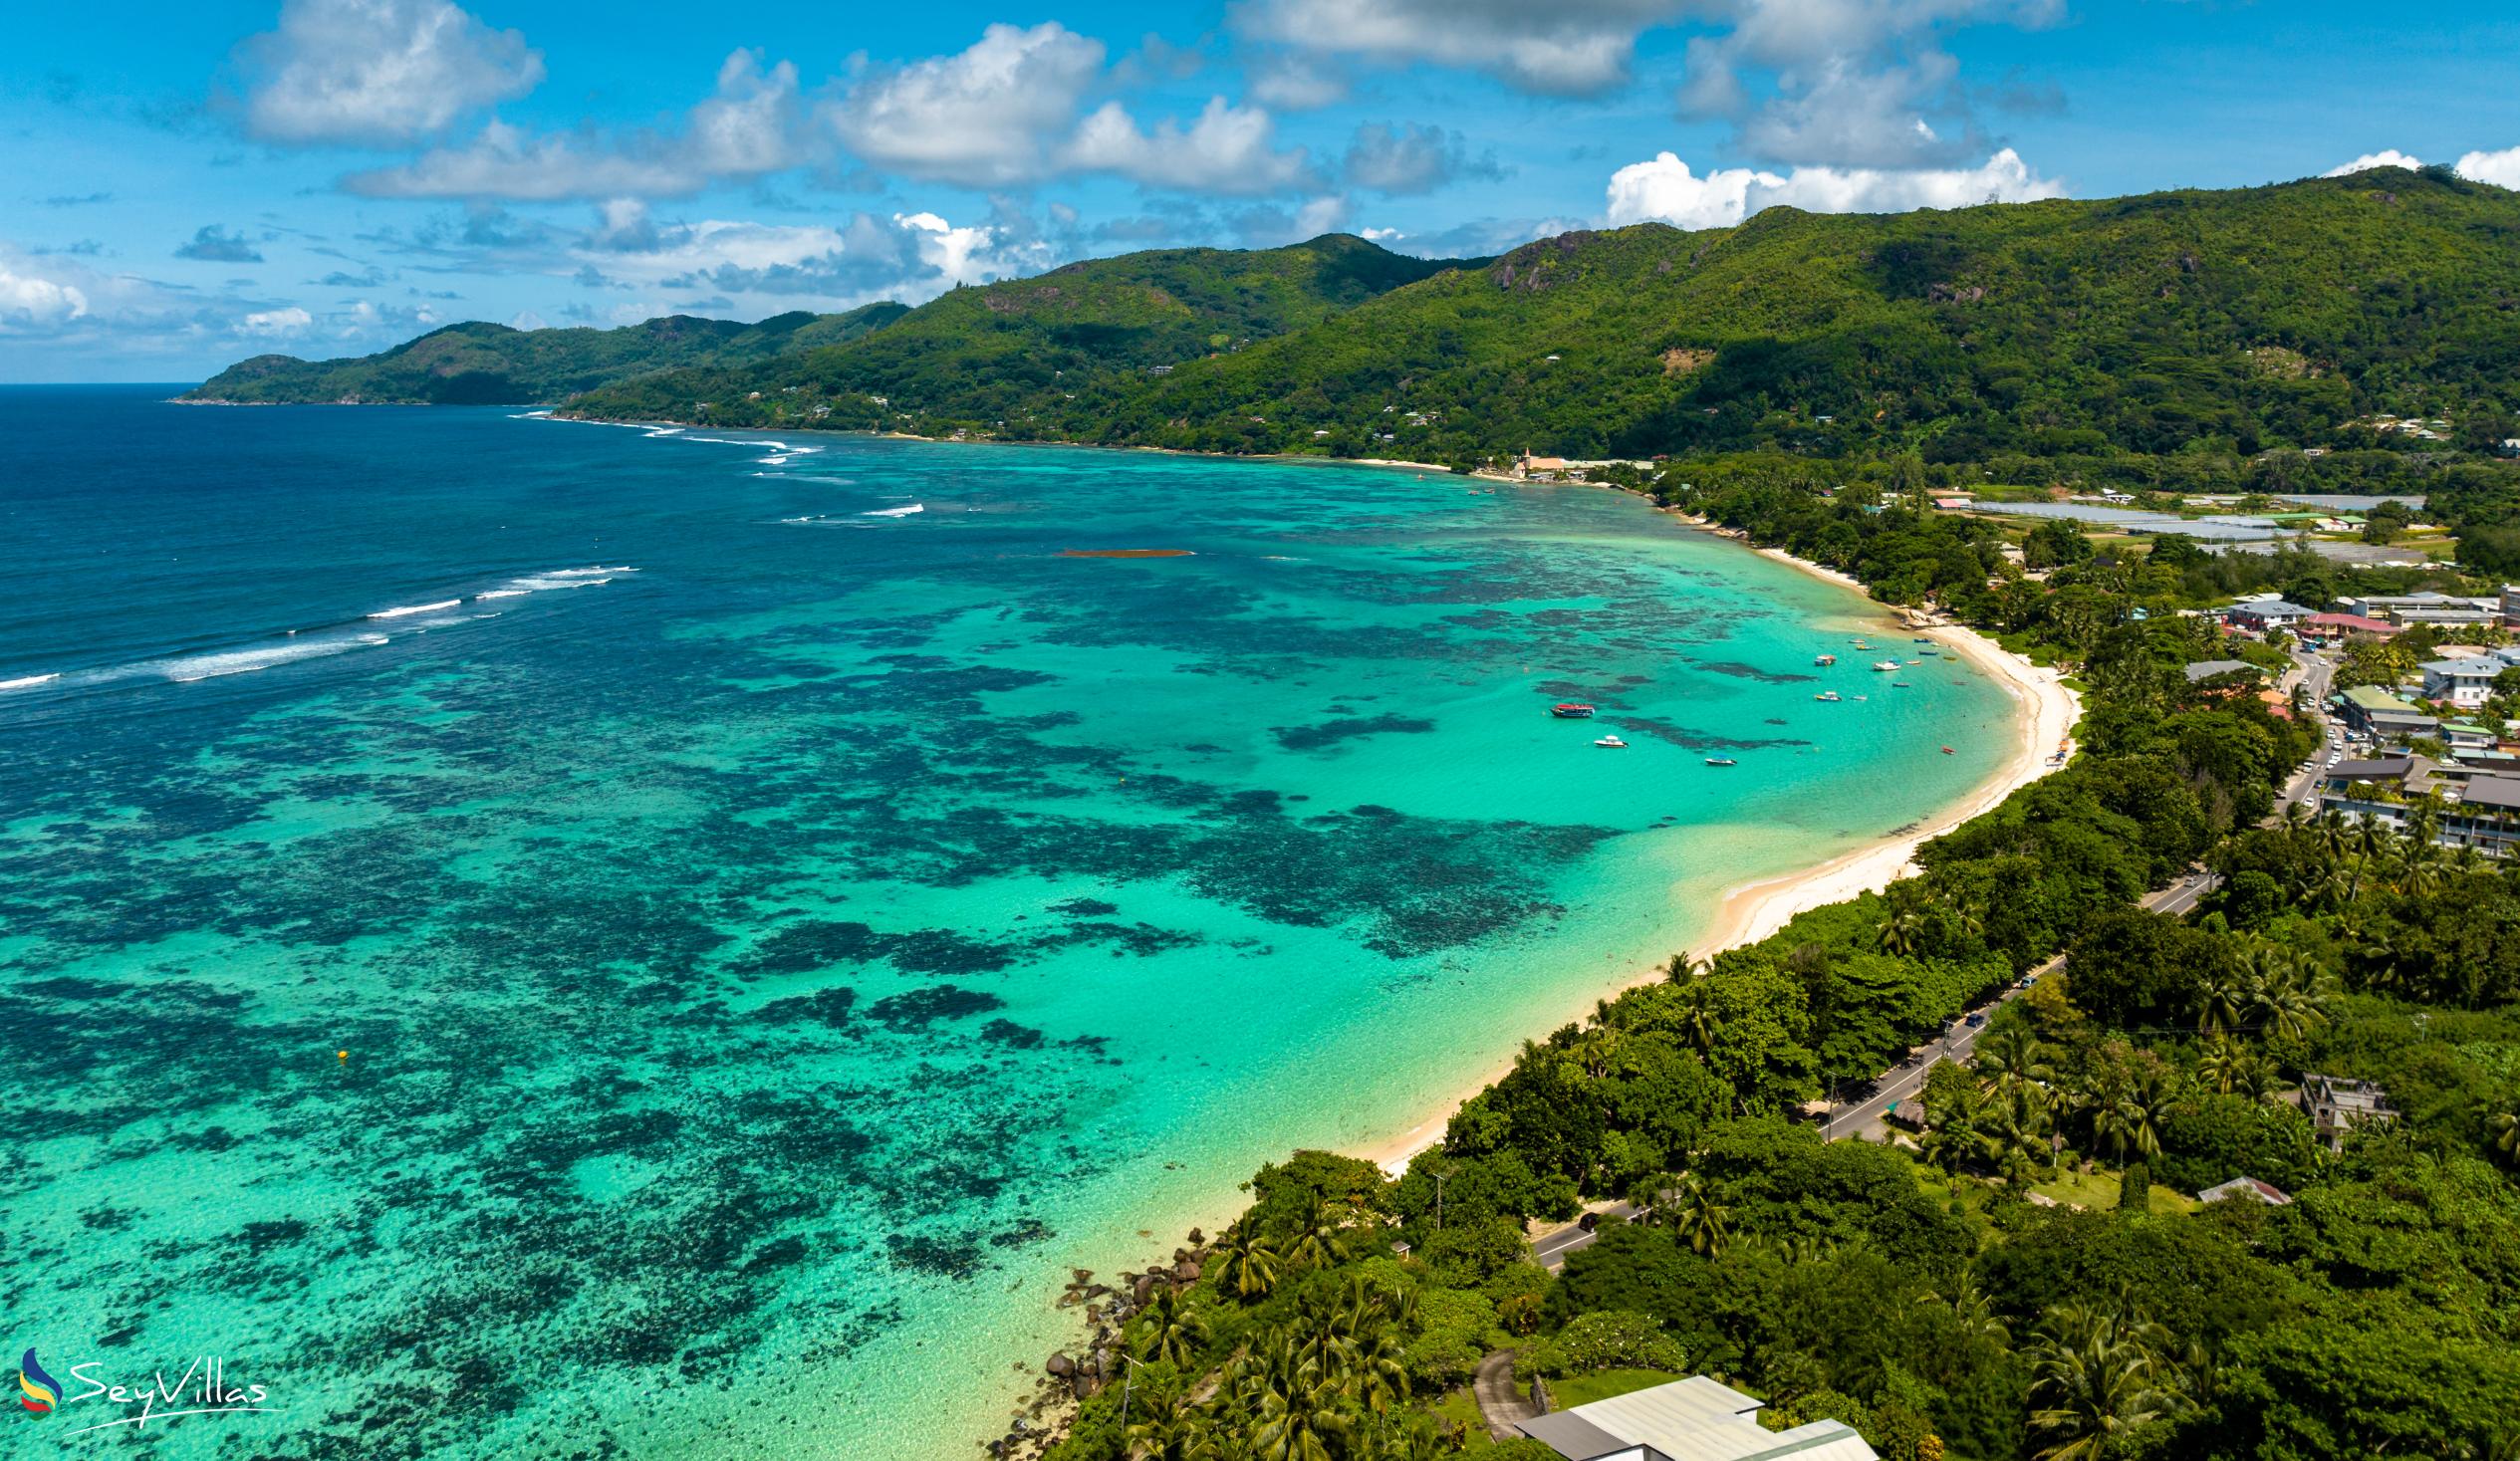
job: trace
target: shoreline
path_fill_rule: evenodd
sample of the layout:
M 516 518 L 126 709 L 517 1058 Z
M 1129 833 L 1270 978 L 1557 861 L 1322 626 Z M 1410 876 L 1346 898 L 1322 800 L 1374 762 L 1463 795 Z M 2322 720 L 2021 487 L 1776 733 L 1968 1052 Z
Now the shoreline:
M 1881 838 L 1810 868 L 1728 886 L 1693 950 L 1702 957 L 1767 938 L 1801 912 L 1878 890 L 1911 871 L 1917 848 L 2000 805 L 2007 797 L 2065 764 L 2048 759 L 2059 746 L 2070 751 L 2071 731 L 2082 715 L 2080 698 L 2055 671 L 2038 666 L 1974 630 L 1953 622 L 1914 627 L 1995 681 L 2018 705 L 2013 753 L 1965 797 L 1916 824 L 1915 830 Z M 1400 1176 L 1413 1156 L 1439 1143 L 1451 1117 L 1461 1105 L 1510 1072 L 1515 1060 L 1509 1054 L 1465 1091 L 1388 1140 L 1345 1153 L 1374 1161 L 1392 1177 Z M 1877 600 L 1853 577 L 1774 549 L 1753 547 L 1743 539 L 1683 515 L 1700 530 L 1859 595 L 1878 612 L 1896 614 L 1902 611 Z M 1647 968 L 1590 999 L 1607 999 L 1666 977 L 1660 968 Z M 1589 1002 L 1574 1016 L 1580 1021 L 1592 1008 Z

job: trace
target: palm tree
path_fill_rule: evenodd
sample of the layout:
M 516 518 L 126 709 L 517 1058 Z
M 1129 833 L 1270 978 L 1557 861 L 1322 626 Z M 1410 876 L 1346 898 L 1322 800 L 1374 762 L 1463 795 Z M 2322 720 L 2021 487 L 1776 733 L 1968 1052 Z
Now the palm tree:
M 1343 1407 L 1339 1386 L 1324 1377 L 1297 1375 L 1295 1383 L 1285 1389 L 1270 1388 L 1261 1392 L 1258 1419 L 1251 1432 L 1251 1454 L 1260 1461 L 1328 1461 L 1346 1451 L 1346 1442 L 1355 1427 Z
M 1710 972 L 1710 966 L 1703 961 L 1695 959 L 1686 950 L 1670 955 L 1664 967 L 1665 979 L 1672 983 L 1685 984 Z
M 2148 1158 L 2159 1151 L 2159 1121 L 2170 1100 L 2166 1086 L 2157 1073 L 2147 1068 L 2139 1077 L 2111 1079 L 2092 1112 L 2095 1138 L 2112 1156 L 2123 1160 L 2130 1152 Z
M 1220 1252 L 1219 1284 L 1246 1301 L 1266 1297 L 1276 1283 L 1279 1256 L 1268 1243 L 1254 1234 L 1249 1223 L 1237 1225 Z
M 2053 1080 L 2053 1070 L 2044 1062 L 2047 1051 L 2026 1023 L 2006 1022 L 1991 1032 L 1978 1044 L 1974 1067 L 1988 1091 L 2000 1091 Z
M 2219 1094 L 2230 1094 L 2234 1088 L 2238 1069 L 2247 1056 L 2246 1049 L 2223 1035 L 2216 1035 L 2200 1056 L 2197 1071 L 2199 1079 Z
M 1181 1289 L 1166 1287 L 1157 1292 L 1141 1316 L 1142 1330 L 1133 1352 L 1147 1360 L 1170 1360 L 1186 1370 L 1208 1335 L 1206 1319 L 1184 1305 Z
M 2153 1421 L 2175 1415 L 2185 1406 L 2153 1350 L 2163 1338 L 2155 1326 L 2134 1325 L 2072 1305 L 2051 1311 L 2028 1353 L 2033 1369 L 2031 1427 L 2052 1441 L 2036 1454 L 2044 1461 L 2102 1461 L 2125 1452 L 2130 1433 Z
M 1325 1198 L 1317 1200 L 1287 1251 L 1288 1261 L 1308 1267 L 1327 1267 L 1345 1257 L 1344 1223 L 1337 1206 Z
M 1677 1199 L 1677 1211 L 1673 1224 L 1677 1236 L 1695 1252 L 1710 1257 L 1718 1256 L 1726 1243 L 1729 1213 L 1710 1188 L 1692 1173 L 1682 1178 Z
M 1880 925 L 1877 934 L 1877 945 L 1882 952 L 1903 957 L 1913 956 L 1920 944 L 1925 922 L 1922 916 L 1913 912 L 1898 912 L 1890 915 Z
M 1995 1315 L 1990 1301 L 1975 1283 L 1972 1276 L 1964 1269 L 1947 1297 L 1939 1292 L 1929 1292 L 1924 1297 L 1925 1301 L 1941 1304 L 1950 1309 L 1958 1320 L 1963 1334 L 1971 1338 L 1988 1339 L 1999 1345 L 2009 1343 L 2009 1331 Z
M 2200 1034 L 2210 1037 L 2227 1035 L 2238 1027 L 2247 988 L 2244 977 L 2239 974 L 2217 970 L 2205 976 L 2197 1028 Z
M 1715 1006 L 1713 988 L 1705 982 L 1693 982 L 1683 988 L 1673 1011 L 1675 1031 L 1701 1057 L 1709 1053 L 1714 1039 L 1721 1032 L 1722 1020 Z
M 1144 1394 L 1138 1419 L 1128 1426 L 1125 1438 L 1128 1461 L 1218 1461 L 1222 1454 L 1213 1419 L 1194 1405 L 1185 1402 L 1178 1394 L 1150 1390 Z
M 1918 1141 L 1919 1149 L 1927 1163 L 1942 1171 L 1956 1194 L 1958 1167 L 1981 1154 L 1982 1139 L 1978 1126 L 1985 1104 L 1976 1088 L 1964 1086 L 1930 1111 L 1930 1123 Z

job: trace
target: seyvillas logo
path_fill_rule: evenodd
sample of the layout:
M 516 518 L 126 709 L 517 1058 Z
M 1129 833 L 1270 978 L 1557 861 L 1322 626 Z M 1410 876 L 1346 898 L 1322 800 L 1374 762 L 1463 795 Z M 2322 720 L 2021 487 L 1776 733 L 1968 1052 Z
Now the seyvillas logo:
M 40 1415 L 52 1413 L 61 1402 L 61 1388 L 59 1382 L 43 1369 L 34 1350 L 30 1348 L 24 1352 L 19 1373 L 20 1402 L 26 1410 Z
M 266 1386 L 232 1384 L 224 1358 L 210 1355 L 194 1359 L 171 1378 L 164 1369 L 150 1373 L 146 1384 L 114 1383 L 95 1374 L 104 1361 L 87 1361 L 67 1366 L 76 1388 L 68 1390 L 41 1365 L 34 1349 L 27 1349 L 21 1361 L 18 1383 L 22 1408 L 37 1415 L 51 1415 L 68 1406 L 103 1398 L 109 1407 L 121 1407 L 124 1413 L 90 1421 L 65 1433 L 69 1435 L 124 1426 L 144 1429 L 147 1425 L 184 1416 L 272 1413 Z M 81 1419 L 100 1413 L 83 1407 Z

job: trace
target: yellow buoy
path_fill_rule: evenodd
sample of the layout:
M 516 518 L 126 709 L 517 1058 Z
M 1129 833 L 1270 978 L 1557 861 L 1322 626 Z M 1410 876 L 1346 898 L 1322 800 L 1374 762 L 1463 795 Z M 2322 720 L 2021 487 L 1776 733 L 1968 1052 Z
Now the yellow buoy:
M 348 1054 L 346 1050 L 337 1051 L 337 1058 L 342 1061 L 346 1062 Z

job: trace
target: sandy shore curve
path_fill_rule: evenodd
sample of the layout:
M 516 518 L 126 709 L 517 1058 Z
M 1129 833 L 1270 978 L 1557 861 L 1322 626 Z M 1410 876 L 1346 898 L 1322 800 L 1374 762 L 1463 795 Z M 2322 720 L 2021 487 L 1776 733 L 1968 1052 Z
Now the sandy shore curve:
M 2080 698 L 2055 670 L 2041 667 L 1966 626 L 1937 622 L 1912 628 L 1987 675 L 2017 703 L 2014 749 L 1995 772 L 1958 802 L 1906 832 L 1870 843 L 1810 868 L 1730 886 L 1690 951 L 1701 957 L 1768 937 L 1799 913 L 1881 889 L 1914 870 L 1913 853 L 1925 843 L 1998 806 L 2014 792 L 2062 766 L 2073 750 L 2072 732 L 2081 715 Z M 1474 1085 L 1391 1139 L 1357 1151 L 1396 1177 L 1417 1153 L 1438 1144 L 1455 1109 L 1513 1069 L 1508 1056 Z M 1855 578 L 1772 549 L 1752 549 L 1763 556 L 1848 589 L 1887 611 Z M 1642 969 L 1617 989 L 1600 991 L 1602 998 L 1665 977 L 1661 968 Z

